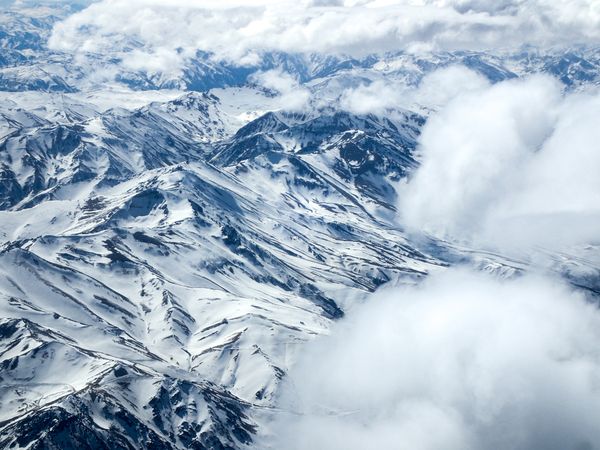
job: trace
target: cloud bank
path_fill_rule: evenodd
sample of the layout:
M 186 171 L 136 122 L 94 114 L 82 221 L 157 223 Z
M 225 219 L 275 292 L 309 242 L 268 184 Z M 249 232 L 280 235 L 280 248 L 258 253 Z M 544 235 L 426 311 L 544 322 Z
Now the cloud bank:
M 169 67 L 175 72 L 199 51 L 214 52 L 215 58 L 249 66 L 258 62 L 261 52 L 275 51 L 301 53 L 344 54 L 359 57 L 369 54 L 400 50 L 409 51 L 469 49 L 477 50 L 519 47 L 525 43 L 543 47 L 555 45 L 594 44 L 600 40 L 600 4 L 594 0 L 503 0 L 499 1 L 465 0 L 347 0 L 343 1 L 239 0 L 102 0 L 56 25 L 49 43 L 52 48 L 82 55 L 93 53 L 121 58 L 125 68 L 153 71 Z
M 335 328 L 331 336 L 317 341 L 307 349 L 306 357 L 291 371 L 281 405 L 294 413 L 277 415 L 270 448 L 287 448 L 295 450 L 352 450 L 399 449 L 424 450 L 588 450 L 600 447 L 600 428 L 596 425 L 600 412 L 600 310 L 563 285 L 533 275 L 504 282 L 486 275 L 451 269 L 426 279 L 423 285 L 381 293 L 354 311 Z
M 537 76 L 522 80 L 507 81 L 457 96 L 428 121 L 420 138 L 421 165 L 408 184 L 400 189 L 401 209 L 404 222 L 416 230 L 424 230 L 442 237 L 488 243 L 506 248 L 527 245 L 539 245 L 557 248 L 566 245 L 596 242 L 600 239 L 600 178 L 597 171 L 600 166 L 600 129 L 597 125 L 600 114 L 600 96 L 597 91 L 563 95 L 558 82 L 547 76 Z

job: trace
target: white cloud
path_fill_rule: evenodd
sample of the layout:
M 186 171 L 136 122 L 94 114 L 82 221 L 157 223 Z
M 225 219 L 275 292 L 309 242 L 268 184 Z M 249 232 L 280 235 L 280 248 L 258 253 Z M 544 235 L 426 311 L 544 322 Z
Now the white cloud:
M 453 65 L 426 74 L 419 84 L 418 88 L 414 94 L 413 102 L 419 104 L 429 107 L 438 108 L 445 105 L 451 100 L 460 95 L 473 91 L 477 91 L 490 86 L 489 81 L 483 76 L 463 66 Z
M 340 108 L 358 114 L 364 114 L 373 113 L 380 114 L 385 112 L 386 110 L 396 108 L 404 104 L 404 97 L 409 89 L 402 83 L 398 83 L 382 80 L 376 80 L 368 84 L 364 84 L 357 87 L 344 90 L 340 99 Z
M 283 409 L 289 408 L 294 414 L 278 414 L 273 425 L 272 448 L 286 448 L 294 450 L 374 450 L 379 449 L 444 450 L 564 450 L 600 448 L 600 428 L 596 425 L 600 411 L 600 356 L 597 345 L 600 335 L 600 310 L 563 285 L 533 276 L 503 281 L 484 275 L 452 269 L 432 276 L 419 286 L 381 293 L 354 311 L 334 329 L 331 336 L 318 340 L 307 348 L 304 359 L 291 371 L 281 403 Z
M 265 88 L 272 90 L 278 93 L 280 97 L 278 104 L 281 104 L 282 108 L 288 111 L 299 111 L 306 108 L 310 100 L 310 91 L 300 85 L 298 81 L 290 74 L 278 69 L 256 73 L 252 75 L 252 80 Z
M 245 64 L 255 63 L 261 51 L 344 53 L 356 56 L 393 50 L 430 49 L 480 49 L 513 47 L 528 43 L 542 46 L 597 42 L 600 37 L 600 6 L 596 0 L 514 0 L 501 2 L 466 0 L 413 0 L 279 1 L 257 0 L 250 1 L 182 0 L 102 0 L 56 25 L 50 42 L 51 48 L 78 53 L 90 52 L 124 58 L 125 64 L 140 67 L 140 52 L 148 57 L 148 70 L 154 70 L 156 66 L 177 71 L 198 50 L 214 52 L 218 58 Z M 164 58 L 164 64 L 157 64 L 158 58 Z
M 408 225 L 445 237 L 471 240 L 475 239 L 501 246 L 542 245 L 557 248 L 564 245 L 600 240 L 600 178 L 596 175 L 600 162 L 599 140 L 600 96 L 597 92 L 562 95 L 560 84 L 549 77 L 538 76 L 524 80 L 508 81 L 455 98 L 426 124 L 420 139 L 421 165 L 408 184 L 400 189 L 402 218 Z
M 384 114 L 398 108 L 418 109 L 419 107 L 436 108 L 443 106 L 456 96 L 481 89 L 490 85 L 486 78 L 463 66 L 453 65 L 430 72 L 424 76 L 417 87 L 409 86 L 404 82 L 386 79 L 377 79 L 365 84 L 343 90 L 339 102 L 339 108 L 358 114 Z

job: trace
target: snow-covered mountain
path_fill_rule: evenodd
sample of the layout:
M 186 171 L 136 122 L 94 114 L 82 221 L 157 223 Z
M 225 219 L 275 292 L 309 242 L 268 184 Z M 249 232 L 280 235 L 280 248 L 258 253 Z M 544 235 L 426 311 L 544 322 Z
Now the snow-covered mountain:
M 600 81 L 600 54 L 589 50 L 540 54 L 533 51 L 501 56 L 462 52 L 421 56 L 400 53 L 361 59 L 336 57 L 270 54 L 254 69 L 227 66 L 199 53 L 178 79 L 166 79 L 159 73 L 119 73 L 105 92 L 95 85 L 89 73 L 111 62 L 98 59 L 96 67 L 82 66 L 69 55 L 48 50 L 45 43 L 53 23 L 68 13 L 64 9 L 4 10 L 0 25 L 0 220 L 0 448 L 236 449 L 251 446 L 277 412 L 277 390 L 306 341 L 327 333 L 333 322 L 383 284 L 416 283 L 429 273 L 459 262 L 511 276 L 528 270 L 528 262 L 458 247 L 433 238 L 414 240 L 394 220 L 398 184 L 420 165 L 416 142 L 427 117 L 423 111 L 397 109 L 386 116 L 354 113 L 322 103 L 306 112 L 288 111 L 275 94 L 253 82 L 252 73 L 280 67 L 316 93 L 336 82 L 376 79 L 382 75 L 412 84 L 437 67 L 462 63 L 494 82 L 532 72 L 552 73 L 570 87 Z M 594 297 L 600 293 L 599 261 L 554 254 L 554 269 Z
M 63 427 L 83 439 L 91 429 L 99 445 L 133 445 L 143 439 L 166 448 L 210 448 L 213 441 L 232 447 L 251 440 L 257 422 L 249 411 L 269 408 L 288 363 L 302 342 L 327 330 L 329 322 L 343 315 L 344 301 L 363 297 L 381 284 L 398 277 L 417 278 L 442 262 L 413 248 L 385 216 L 393 204 L 391 183 L 411 168 L 418 117 L 407 116 L 405 124 L 339 113 L 304 118 L 282 113 L 266 113 L 231 134 L 231 119 L 215 95 L 190 93 L 168 103 L 152 103 L 137 110 L 109 110 L 86 119 L 57 124 L 38 116 L 13 114 L 3 144 L 2 280 L 2 316 L 7 318 L 3 370 L 6 446 L 28 430 L 40 430 L 17 444 L 59 445 Z M 105 425 L 120 413 L 130 426 L 110 424 L 110 435 L 119 434 L 119 441 L 110 441 Z M 58 375 L 62 364 L 72 376 L 70 381 Z M 36 357 L 48 363 L 48 368 L 36 365 Z M 30 387 L 14 392 L 20 383 Z M 87 407 L 97 412 L 81 414 Z

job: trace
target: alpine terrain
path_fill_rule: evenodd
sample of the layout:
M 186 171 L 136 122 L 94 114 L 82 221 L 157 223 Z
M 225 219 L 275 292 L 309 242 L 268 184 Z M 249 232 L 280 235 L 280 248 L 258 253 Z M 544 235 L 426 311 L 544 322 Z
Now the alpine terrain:
M 365 43 L 365 50 L 284 47 L 284 43 L 262 48 L 247 35 L 258 56 L 241 61 L 219 56 L 216 47 L 180 48 L 183 60 L 154 68 L 126 57 L 144 50 L 162 31 L 96 33 L 99 23 L 77 23 L 75 29 L 89 40 L 89 49 L 74 49 L 65 44 L 70 21 L 108 13 L 93 9 L 105 4 L 117 10 L 126 3 L 146 12 L 130 18 L 130 24 L 148 15 L 157 2 L 100 2 L 0 1 L 0 449 L 83 449 L 224 450 L 283 447 L 268 442 L 279 434 L 278 417 L 296 413 L 281 399 L 295 366 L 311 343 L 324 338 L 379 290 L 419 285 L 431 275 L 460 266 L 501 279 L 516 279 L 542 270 L 594 304 L 600 299 L 600 241 L 592 239 L 566 247 L 538 246 L 533 250 L 514 251 L 409 226 L 401 213 L 405 187 L 425 163 L 428 131 L 450 97 L 439 93 L 452 81 L 435 79 L 437 73 L 454 69 L 468 74 L 467 82 L 494 87 L 535 77 L 551 77 L 565 96 L 585 95 L 600 84 L 600 46 L 581 44 L 493 48 L 410 48 L 400 44 L 377 51 Z M 334 2 L 317 2 L 309 8 L 345 8 Z M 474 5 L 455 14 L 483 14 Z M 120 51 L 93 47 L 102 41 Z M 179 25 L 170 22 L 169 37 Z

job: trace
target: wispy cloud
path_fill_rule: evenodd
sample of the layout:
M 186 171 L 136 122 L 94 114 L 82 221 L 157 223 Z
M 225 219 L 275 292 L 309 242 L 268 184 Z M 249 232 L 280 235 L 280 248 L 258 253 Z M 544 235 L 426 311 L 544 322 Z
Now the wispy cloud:
M 310 99 L 311 95 L 309 90 L 301 85 L 292 75 L 279 69 L 269 70 L 270 71 L 258 72 L 252 75 L 251 80 L 265 88 L 276 92 L 280 97 L 279 102 L 287 111 L 298 111 L 306 108 Z
M 465 93 L 482 89 L 490 84 L 485 77 L 463 66 L 452 65 L 427 73 L 417 86 L 410 86 L 402 80 L 393 80 L 385 78 L 377 79 L 368 83 L 363 83 L 356 87 L 343 89 L 339 101 L 339 108 L 358 114 L 385 114 L 392 110 L 399 108 L 440 108 L 457 96 Z

